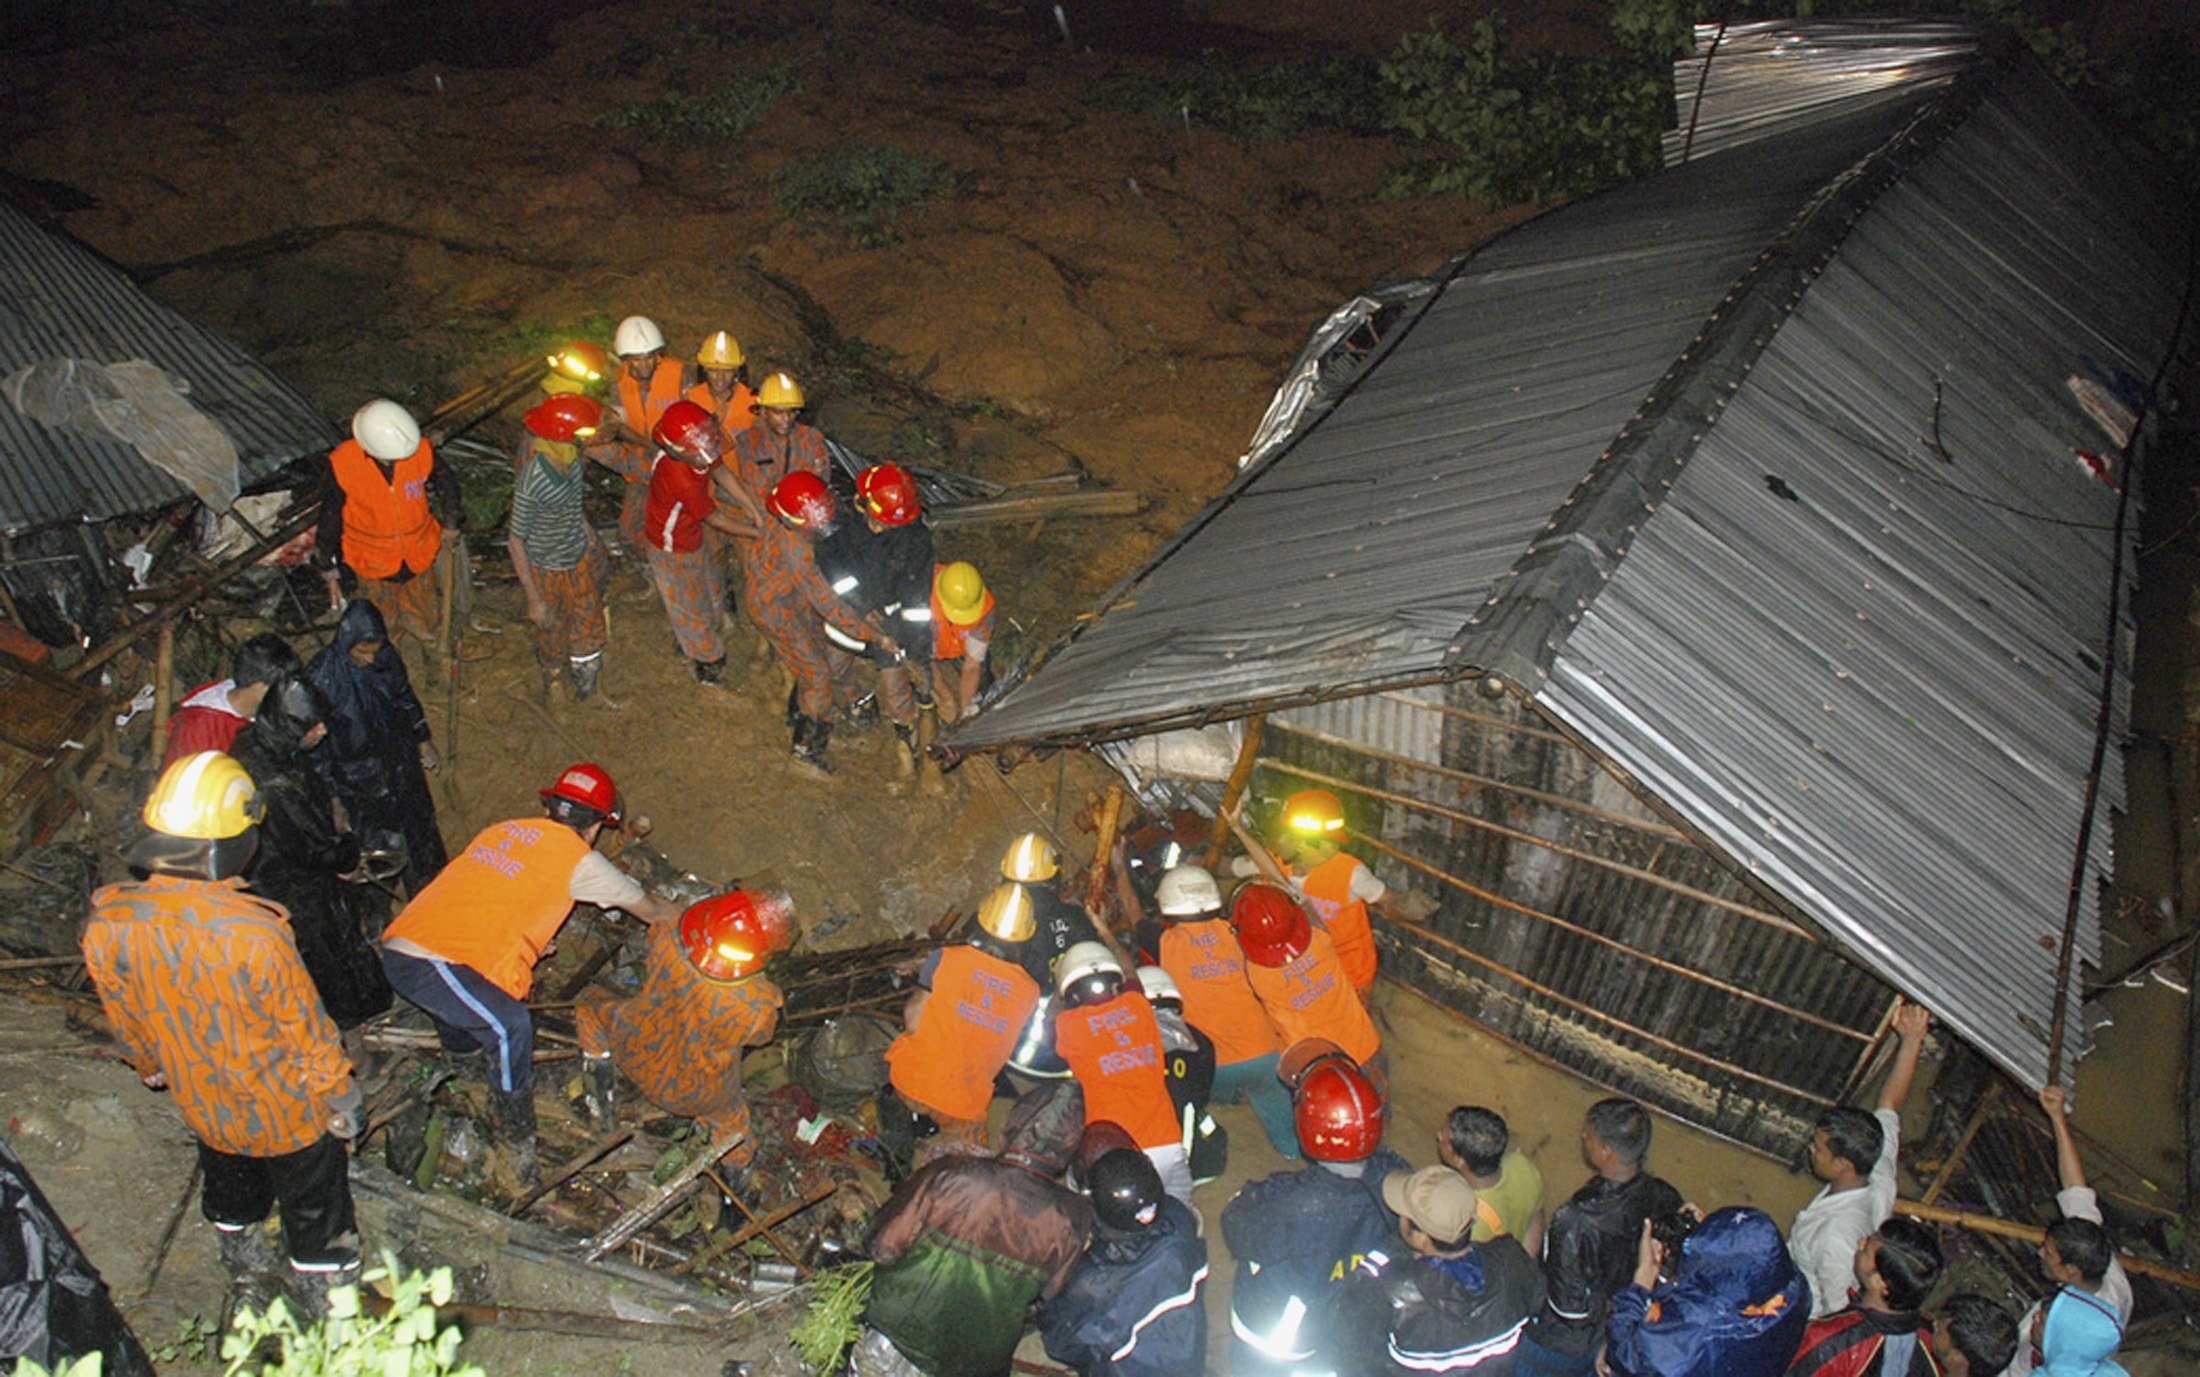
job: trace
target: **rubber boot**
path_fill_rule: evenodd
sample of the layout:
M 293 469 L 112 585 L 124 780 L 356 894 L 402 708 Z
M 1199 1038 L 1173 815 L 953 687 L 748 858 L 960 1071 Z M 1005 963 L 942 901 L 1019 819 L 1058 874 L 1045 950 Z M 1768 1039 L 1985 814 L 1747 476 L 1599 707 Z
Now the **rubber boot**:
M 798 768 L 819 777 L 829 775 L 833 768 L 825 758 L 825 750 L 830 738 L 831 726 L 829 719 L 804 716 L 799 716 L 793 731 L 794 760 Z
M 879 705 L 875 694 L 866 694 L 843 709 L 843 714 L 850 728 L 863 728 L 876 721 L 879 715 Z
M 278 1269 L 280 1265 L 260 1224 L 237 1229 L 216 1226 L 219 1254 L 230 1279 L 222 1325 L 225 1333 L 236 1314 L 247 1309 L 263 1314 L 271 1302 L 284 1293 L 284 1284 Z
M 582 1091 L 583 1107 L 593 1130 L 601 1135 L 618 1128 L 618 1076 L 610 1056 L 586 1056 L 583 1060 L 583 1082 Z
M 603 657 L 601 651 L 591 655 L 569 658 L 569 666 L 576 701 L 586 701 L 595 694 L 599 686 Z
M 798 687 L 790 684 L 787 693 L 785 712 L 786 725 L 791 730 L 797 729 L 804 715 L 801 710 Z
M 492 1088 L 492 1102 L 499 1149 L 491 1168 L 497 1187 L 516 1197 L 531 1187 L 537 1174 L 537 1133 L 536 1110 L 531 1087 L 509 1092 Z
M 916 771 L 916 757 L 915 728 L 913 724 L 897 723 L 892 724 L 897 739 L 895 745 L 896 772 L 898 777 L 904 780 L 912 778 Z
M 290 1274 L 290 1294 L 304 1320 L 310 1322 L 326 1319 L 330 1311 L 329 1295 L 332 1291 L 345 1287 L 357 1287 L 361 1277 L 361 1264 L 355 1259 L 341 1268 L 308 1271 L 292 1267 Z
M 707 661 L 691 661 L 697 682 L 708 685 L 722 685 L 724 677 L 725 658 L 722 654 L 718 659 Z

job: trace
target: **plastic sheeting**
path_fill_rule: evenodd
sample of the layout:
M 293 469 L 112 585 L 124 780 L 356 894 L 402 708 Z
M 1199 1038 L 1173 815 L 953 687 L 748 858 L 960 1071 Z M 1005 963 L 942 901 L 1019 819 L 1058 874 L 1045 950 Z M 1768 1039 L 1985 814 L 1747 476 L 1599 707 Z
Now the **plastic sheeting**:
M 223 429 L 186 399 L 190 382 L 140 358 L 109 365 L 73 358 L 52 358 L 24 367 L 0 382 L 0 391 L 20 412 L 49 427 L 66 428 L 131 445 L 147 463 L 178 480 L 211 509 L 226 513 L 238 497 L 240 484 L 237 446 Z
M 112 1300 L 108 1288 L 19 1159 L 0 1142 L 0 1365 L 23 1357 L 55 1370 L 90 1352 L 104 1355 L 104 1377 L 153 1377 L 154 1367 Z

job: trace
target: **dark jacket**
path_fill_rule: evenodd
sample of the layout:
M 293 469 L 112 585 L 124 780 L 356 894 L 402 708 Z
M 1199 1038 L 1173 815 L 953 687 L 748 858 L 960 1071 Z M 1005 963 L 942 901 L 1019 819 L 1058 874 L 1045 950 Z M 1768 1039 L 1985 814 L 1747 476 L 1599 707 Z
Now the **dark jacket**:
M 929 665 L 932 655 L 932 631 L 929 623 L 934 557 L 932 533 L 921 521 L 873 532 L 859 515 L 849 515 L 815 544 L 814 551 L 818 569 L 831 590 L 860 617 L 877 616 L 879 628 L 896 642 L 913 665 Z
M 1810 1308 L 1809 1286 L 1789 1255 L 1777 1224 L 1761 1210 L 1731 1207 L 1712 1212 L 1685 1238 L 1675 1279 L 1651 1292 L 1631 1283 L 1614 1296 L 1607 1332 L 1607 1361 L 1615 1377 L 1776 1377 L 1786 1371 L 1805 1332 Z
M 876 1217 L 870 1250 L 877 1264 L 865 1318 L 921 1370 L 946 1377 L 1007 1372 L 1032 1303 L 1058 1293 L 1077 1264 L 1093 1225 L 1090 1202 L 1027 1167 L 991 1157 L 948 1156 L 927 1163 L 901 1185 Z
M 1048 1355 L 1087 1377 L 1181 1377 L 1203 1371 L 1207 1342 L 1204 1289 L 1209 1260 L 1198 1217 L 1183 1203 L 1164 1196 L 1152 1227 L 1127 1234 L 1098 1223 L 1084 1258 L 1063 1291 L 1040 1310 L 1039 1325 Z
M 1661 1179 L 1642 1171 L 1622 1185 L 1600 1177 L 1593 1177 L 1551 1215 L 1547 1228 L 1543 1264 L 1548 1294 L 1529 1335 L 1536 1344 L 1553 1352 L 1577 1356 L 1591 1353 L 1602 1339 L 1612 1294 L 1628 1283 L 1634 1269 L 1644 1220 L 1673 1214 L 1683 1203 L 1678 1191 Z
M 393 833 L 403 838 L 408 856 L 407 886 L 415 894 L 444 867 L 447 857 L 435 817 L 435 808 L 419 758 L 419 744 L 430 739 L 428 719 L 397 650 L 388 643 L 386 626 L 379 610 L 362 597 L 345 606 L 332 642 L 309 663 L 306 675 L 325 700 L 329 733 L 316 762 L 351 816 L 354 829 L 371 845 L 380 844 L 380 834 Z M 351 648 L 368 641 L 382 641 L 379 653 L 364 669 L 350 661 Z
M 359 888 L 339 878 L 359 864 L 359 847 L 351 833 L 336 829 L 330 788 L 315 768 L 302 738 L 325 717 L 317 693 L 299 677 L 286 676 L 273 682 L 257 715 L 243 728 L 233 746 L 233 755 L 254 782 L 265 811 L 256 852 L 246 877 L 253 891 L 286 907 L 299 953 L 329 1015 L 340 1029 L 349 1029 L 389 1009 L 393 996 L 381 963 L 363 931 Z
M 1808 1323 L 1799 1348 L 1787 1371 L 1805 1377 L 1937 1377 L 1939 1369 L 1931 1354 L 1931 1327 L 1918 1312 L 1883 1312 L 1851 1307 Z M 1902 1371 L 1889 1371 L 1882 1359 L 1887 1339 L 1907 1333 L 1917 1340 Z
M 1371 1258 L 1344 1284 L 1331 1325 L 1339 1377 L 1374 1377 L 1378 1374 L 1472 1373 L 1480 1377 L 1506 1377 L 1513 1372 L 1521 1337 L 1545 1298 L 1541 1270 L 1516 1240 L 1508 1237 L 1477 1244 L 1459 1259 L 1436 1259 L 1403 1251 L 1396 1258 Z
M 1237 1262 L 1231 1303 L 1232 1371 L 1242 1377 L 1291 1372 L 1328 1351 L 1326 1326 L 1336 1295 L 1348 1275 L 1372 1253 L 1400 1247 L 1396 1217 L 1381 1199 L 1381 1182 L 1389 1173 L 1410 1170 L 1404 1160 L 1388 1148 L 1378 1148 L 1357 1178 L 1343 1176 L 1319 1164 L 1277 1174 L 1245 1186 L 1225 1208 L 1220 1219 L 1225 1241 Z

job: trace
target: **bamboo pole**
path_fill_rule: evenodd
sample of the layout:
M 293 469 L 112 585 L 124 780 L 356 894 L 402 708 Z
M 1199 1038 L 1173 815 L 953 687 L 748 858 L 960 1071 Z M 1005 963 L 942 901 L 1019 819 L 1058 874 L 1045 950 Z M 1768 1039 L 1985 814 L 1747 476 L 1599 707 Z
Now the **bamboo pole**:
M 1636 948 L 1609 936 L 1488 891 L 1372 837 L 1353 832 L 1353 839 L 1496 907 L 1534 919 L 1630 956 L 1654 967 L 1837 1034 L 1869 1043 L 1871 1036 L 1849 1026 L 1788 1006 L 1759 993 Z M 1427 930 L 1413 925 L 1415 933 Z
M 308 528 L 318 515 L 317 503 L 294 510 L 263 539 L 246 551 L 221 564 L 201 578 L 191 580 L 189 590 L 130 625 L 117 630 L 108 640 L 90 651 L 64 675 L 79 682 L 152 631 L 171 623 L 205 596 Z
M 2022 1224 L 1987 1215 L 1898 1198 L 1893 1208 L 1895 1212 L 1928 1222 L 1956 1226 L 1973 1232 L 2037 1244 L 2046 1238 L 2046 1230 L 2039 1226 Z M 2166 1264 L 2124 1253 L 2117 1253 L 2117 1258 L 2128 1272 L 2152 1277 L 2187 1289 L 2200 1290 L 2200 1273 L 2185 1271 Z
M 1453 821 L 1598 867 L 1816 943 L 1818 938 L 1806 929 L 1782 917 L 1638 867 L 1420 799 L 1295 766 L 1293 772 L 1313 782 Z
M 1427 928 L 1397 921 L 1394 925 L 1421 940 L 1492 971 L 1530 991 L 1655 1045 L 1713 1068 L 1823 1106 L 1832 1106 L 1831 1099 L 1727 1062 L 1635 1026 L 1609 1012 L 1584 1003 L 1529 978 L 1484 955 L 1440 935 Z
M 1267 718 L 1265 713 L 1256 713 L 1244 719 L 1243 735 L 1238 754 L 1226 782 L 1217 813 L 1218 819 L 1235 813 L 1255 768 Z M 1213 830 L 1202 865 L 1211 873 L 1218 869 L 1226 853 L 1230 830 L 1219 825 Z
M 671 1274 L 677 1276 L 699 1267 L 756 1236 L 765 1228 L 778 1225 L 836 1193 L 841 1188 L 837 1182 L 827 1182 L 813 1188 L 802 1197 L 758 1221 L 751 1215 L 752 1223 L 728 1236 L 708 1244 L 671 1269 Z
M 1996 1080 L 1989 1083 L 1954 1147 L 1929 1184 L 1921 1203 L 1932 1206 L 1936 1203 L 1965 1157 L 1972 1143 L 1999 1100 L 2002 1092 L 2002 1081 Z
M 553 1169 L 541 1182 L 512 1205 L 507 1213 L 516 1218 L 522 1215 L 539 1200 L 571 1178 L 630 1141 L 636 1132 L 629 1128 L 619 1130 L 603 1138 L 578 1155 Z
M 165 759 L 174 695 L 175 630 L 173 621 L 161 624 L 157 640 L 155 671 L 155 694 L 151 732 L 153 759 Z

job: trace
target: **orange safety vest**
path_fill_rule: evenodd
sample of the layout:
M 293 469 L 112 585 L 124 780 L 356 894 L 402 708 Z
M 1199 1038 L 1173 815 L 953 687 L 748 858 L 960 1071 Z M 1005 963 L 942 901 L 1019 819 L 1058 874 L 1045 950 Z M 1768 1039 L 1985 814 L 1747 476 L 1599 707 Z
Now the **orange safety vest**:
M 746 384 L 737 382 L 728 399 L 721 405 L 712 394 L 706 380 L 690 386 L 685 397 L 710 412 L 717 418 L 728 437 L 737 435 L 748 428 L 755 420 L 757 409 L 754 393 Z
M 892 1084 L 904 1097 L 923 1108 L 966 1121 L 983 1121 L 992 1097 L 995 1078 L 1005 1066 L 1041 997 L 1037 983 L 1020 967 L 962 944 L 943 949 L 916 1026 L 897 1039 L 886 1052 Z
M 394 577 L 402 567 L 417 575 L 426 571 L 439 553 L 443 533 L 430 508 L 426 487 L 434 468 L 433 447 L 424 438 L 411 456 L 396 462 L 388 476 L 355 439 L 343 441 L 329 456 L 335 477 L 344 493 L 342 516 L 342 558 L 361 578 L 382 580 Z
M 1055 1050 L 1073 1073 L 1083 1093 L 1086 1123 L 1114 1122 L 1127 1131 L 1141 1150 L 1183 1142 L 1168 1084 L 1160 1031 L 1149 1000 L 1137 990 L 1126 990 L 1101 1003 L 1055 1012 Z
M 1300 883 L 1308 907 L 1335 943 L 1340 960 L 1355 989 L 1363 994 L 1372 986 L 1377 972 L 1378 956 L 1366 903 L 1351 897 L 1351 883 L 1362 862 L 1342 850 L 1304 876 Z
M 1227 920 L 1216 918 L 1194 922 L 1174 923 L 1164 928 L 1159 945 L 1159 964 L 1175 979 L 1182 995 L 1184 1020 L 1213 1041 L 1217 1066 L 1228 1066 L 1279 1051 L 1277 1032 L 1248 980 L 1242 950 Z
M 653 437 L 654 428 L 667 409 L 682 398 L 683 374 L 680 365 L 661 359 L 651 377 L 646 399 L 637 383 L 622 365 L 617 369 L 617 391 L 625 423 L 647 441 Z
M 986 625 L 996 606 L 996 601 L 989 588 L 983 592 L 980 619 L 967 626 L 957 625 L 948 619 L 938 593 L 938 577 L 945 564 L 936 564 L 929 601 L 934 641 L 934 660 L 941 662 L 959 660 L 965 653 L 965 639 L 974 631 Z
M 1307 950 L 1281 967 L 1265 967 L 1249 961 L 1245 965 L 1246 976 L 1277 1029 L 1286 1048 L 1306 1038 L 1326 1039 L 1364 1067 L 1381 1049 L 1381 1040 L 1362 1002 L 1344 974 L 1334 943 L 1324 931 L 1312 930 Z
M 448 962 L 469 967 L 516 1000 L 525 1000 L 532 988 L 534 964 L 572 911 L 571 885 L 574 870 L 592 849 L 590 843 L 562 823 L 539 817 L 498 822 L 483 830 L 409 903 L 385 933 L 385 940 L 399 937 Z

